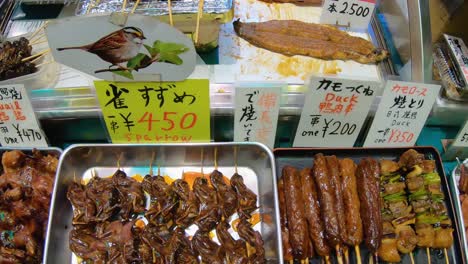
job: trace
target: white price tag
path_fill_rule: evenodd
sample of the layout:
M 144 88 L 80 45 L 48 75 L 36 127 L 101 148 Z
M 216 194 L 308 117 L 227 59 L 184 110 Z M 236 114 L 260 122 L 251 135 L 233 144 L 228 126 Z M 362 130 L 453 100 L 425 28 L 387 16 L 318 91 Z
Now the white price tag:
M 4 86 L 0 86 L 0 142 L 2 146 L 21 147 L 48 147 L 44 134 L 40 128 L 26 91 L 23 85 L 6 85 Z
M 354 144 L 364 122 L 374 98 L 381 85 L 380 83 L 375 81 L 359 80 L 324 77 L 312 77 L 308 91 L 305 96 L 305 102 L 300 119 L 293 145 L 295 147 L 352 147 Z
M 394 147 L 413 146 L 415 143 L 423 127 L 435 101 L 440 89 L 440 85 L 404 82 L 400 81 L 387 81 L 382 99 L 379 106 L 370 129 L 365 140 L 364 147 Z
M 284 85 L 276 85 L 266 84 L 266 87 L 261 84 L 243 84 L 235 88 L 235 105 L 234 136 L 234 141 L 253 141 L 260 142 L 271 148 L 274 147 L 275 138 L 280 104 L 281 90 Z
M 376 1 L 374 0 L 326 0 L 323 2 L 322 13 L 320 19 L 320 24 L 331 24 L 335 25 L 348 26 L 355 29 L 367 29 L 375 7 Z
M 448 148 L 444 154 L 444 159 L 449 160 L 455 160 L 453 159 L 458 158 L 461 160 L 468 158 L 468 119 L 467 119 L 453 142 Z

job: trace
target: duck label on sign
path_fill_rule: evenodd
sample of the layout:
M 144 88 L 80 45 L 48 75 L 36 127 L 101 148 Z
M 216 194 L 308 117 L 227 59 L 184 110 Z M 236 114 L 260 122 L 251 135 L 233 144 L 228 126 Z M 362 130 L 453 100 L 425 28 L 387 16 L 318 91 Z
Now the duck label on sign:
M 76 17 L 58 20 L 50 23 L 46 29 L 47 38 L 53 55 L 56 61 L 94 76 L 99 79 L 125 81 L 180 81 L 186 79 L 193 71 L 195 67 L 196 55 L 193 42 L 177 29 L 152 17 L 132 14 L 128 16 L 126 24 L 122 26 L 116 25 L 109 20 L 109 16 L 85 17 L 87 18 Z

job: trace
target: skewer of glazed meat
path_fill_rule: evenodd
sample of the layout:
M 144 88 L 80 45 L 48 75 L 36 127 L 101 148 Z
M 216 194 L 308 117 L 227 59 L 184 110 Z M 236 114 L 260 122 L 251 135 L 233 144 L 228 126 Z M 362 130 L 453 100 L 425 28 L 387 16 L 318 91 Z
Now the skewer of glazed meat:
M 362 221 L 360 214 L 360 205 L 359 196 L 357 192 L 357 185 L 355 172 L 357 166 L 354 161 L 348 158 L 346 158 L 339 161 L 341 174 L 341 188 L 343 197 L 344 207 L 346 214 L 345 220 L 346 226 L 346 233 L 345 242 L 346 244 L 355 248 L 357 259 L 357 264 L 361 263 L 360 251 L 359 246 L 363 239 Z
M 323 223 L 320 217 L 320 208 L 318 196 L 315 183 L 312 177 L 312 170 L 308 168 L 304 168 L 300 173 L 301 179 L 302 191 L 305 208 L 305 216 L 307 221 L 309 238 L 312 243 L 314 248 L 318 255 L 324 257 L 328 260 L 330 253 L 330 248 L 327 243 L 325 236 L 325 232 Z M 288 250 L 286 245 L 286 250 Z
M 389 160 L 383 160 L 380 162 L 381 172 L 381 195 L 383 235 L 382 242 L 378 254 L 381 259 L 388 262 L 400 262 L 401 258 L 399 252 L 403 254 L 410 254 L 413 264 L 412 252 L 417 244 L 417 237 L 415 232 L 411 225 L 415 223 L 415 215 L 412 206 L 409 204 L 406 189 L 405 179 L 399 173 L 400 168 L 397 163 Z
M 362 225 L 367 227 L 363 229 L 364 233 L 364 238 L 366 246 L 376 259 L 377 255 L 377 252 L 381 244 L 382 232 L 382 224 L 380 203 L 378 202 L 380 198 L 380 171 L 379 164 L 373 159 L 369 158 L 365 158 L 360 161 L 356 172 L 357 180 L 360 184 L 357 185 L 360 203 L 360 210 L 362 222 Z
M 325 157 L 333 195 L 335 196 L 335 207 L 337 218 L 340 220 L 338 221 L 339 239 L 339 243 L 335 245 L 335 247 L 338 259 L 338 263 L 342 263 L 342 248 L 347 238 L 346 222 L 339 219 L 345 219 L 346 219 L 344 208 L 344 204 L 341 187 L 341 174 L 339 162 L 335 155 L 331 156 L 327 156 Z
M 309 257 L 310 243 L 307 230 L 308 227 L 305 215 L 305 211 L 301 188 L 301 184 L 299 171 L 293 167 L 289 166 L 284 166 L 282 173 L 282 177 L 284 180 L 284 190 L 286 210 L 288 230 L 289 230 L 289 240 L 292 250 L 292 255 L 294 259 L 303 260 Z
M 406 183 L 410 194 L 409 199 L 416 215 L 416 231 L 418 238 L 418 246 L 426 248 L 428 255 L 428 259 L 430 259 L 430 248 L 444 249 L 448 263 L 448 257 L 446 249 L 451 247 L 453 243 L 453 231 L 444 201 L 444 196 L 441 189 L 441 178 L 435 170 L 435 162 L 430 160 L 425 160 L 423 155 L 411 149 L 401 155 L 399 162 L 400 166 L 410 172 L 406 176 Z

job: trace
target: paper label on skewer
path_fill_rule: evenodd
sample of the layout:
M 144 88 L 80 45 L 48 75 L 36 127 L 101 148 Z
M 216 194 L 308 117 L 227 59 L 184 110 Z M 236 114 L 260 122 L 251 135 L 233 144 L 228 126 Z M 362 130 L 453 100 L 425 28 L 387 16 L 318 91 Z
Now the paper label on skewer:
M 46 147 L 48 146 L 45 135 L 40 127 L 25 89 L 23 85 L 18 84 L 14 85 L 8 85 L 0 86 L 0 142 L 2 146 L 13 147 Z
M 452 160 L 458 157 L 461 160 L 468 158 L 468 119 L 467 119 L 464 124 L 461 128 L 452 144 L 449 146 L 445 154 L 444 155 L 444 159 L 451 160 Z
M 293 145 L 295 147 L 352 147 L 354 144 L 364 122 L 374 98 L 381 85 L 380 82 L 375 81 L 347 79 L 326 77 L 312 77 L 309 87 L 309 91 L 305 94 L 305 101 Z
M 113 143 L 140 143 L 163 142 L 210 142 L 210 115 L 209 92 L 209 81 L 205 79 L 189 79 L 182 82 L 167 82 L 131 83 L 96 81 L 95 86 L 97 95 L 109 135 Z
M 234 141 L 241 142 L 241 141 L 248 142 L 260 142 L 271 148 L 274 147 L 280 103 L 281 90 L 286 84 L 282 83 L 274 84 L 250 83 L 242 84 L 235 88 L 235 105 L 234 130 Z
M 375 0 L 326 0 L 323 2 L 322 13 L 320 19 L 320 24 L 330 24 L 349 27 L 355 29 L 362 29 L 366 30 L 368 28 L 370 20 L 373 14 L 376 2 Z
M 440 89 L 440 85 L 394 81 L 387 81 L 383 95 L 375 116 L 364 143 L 364 147 L 401 147 L 414 145 L 425 123 L 435 101 Z

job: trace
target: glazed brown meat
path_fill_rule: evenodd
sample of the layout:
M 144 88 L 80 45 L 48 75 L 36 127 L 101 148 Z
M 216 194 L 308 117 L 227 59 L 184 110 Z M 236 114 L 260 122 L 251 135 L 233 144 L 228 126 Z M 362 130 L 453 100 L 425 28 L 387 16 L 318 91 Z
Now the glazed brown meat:
M 295 259 L 305 259 L 308 255 L 308 249 L 309 243 L 307 222 L 305 216 L 304 203 L 302 195 L 300 176 L 299 172 L 293 167 L 289 166 L 285 166 L 282 172 L 282 176 L 284 179 L 284 188 L 289 232 L 289 238 L 292 250 L 292 254 Z
M 237 193 L 238 207 L 238 214 L 243 217 L 250 218 L 253 211 L 257 210 L 257 195 L 244 184 L 244 181 L 242 176 L 236 173 L 230 178 L 230 183 L 232 187 Z
M 342 180 L 342 192 L 344 204 L 344 210 L 346 214 L 345 221 L 346 225 L 347 235 L 345 241 L 348 245 L 358 245 L 362 242 L 363 236 L 362 223 L 360 215 L 360 204 L 359 197 L 357 191 L 357 185 L 355 172 L 357 167 L 353 160 L 346 158 L 341 160 L 340 159 L 340 164 Z
M 114 185 L 118 192 L 118 202 L 120 209 L 119 213 L 124 220 L 129 220 L 132 215 L 136 214 L 143 213 L 145 209 L 145 200 L 146 202 L 141 184 L 132 178 L 128 177 L 123 171 L 117 170 L 114 174 L 112 178 Z
M 246 249 L 245 241 L 244 243 L 242 240 L 234 240 L 228 230 L 230 226 L 226 221 L 221 221 L 216 228 L 216 233 L 219 240 L 221 244 L 224 248 L 226 252 L 226 256 L 229 260 L 228 264 L 229 263 L 238 264 L 247 264 L 249 260 Z
M 221 247 L 216 243 L 211 240 L 208 233 L 197 231 L 192 240 L 192 246 L 195 251 L 201 256 L 201 260 L 203 263 L 218 264 L 224 264 L 224 259 L 225 253 L 222 247 Z
M 174 214 L 174 220 L 176 225 L 182 227 L 188 227 L 193 224 L 195 220 L 198 215 L 198 202 L 195 196 L 191 191 L 189 186 L 187 182 L 181 179 L 178 179 L 172 183 L 172 189 L 179 199 L 179 201 Z
M 341 185 L 342 181 L 341 176 L 341 172 L 339 162 L 336 156 L 326 156 L 325 158 L 327 165 L 329 175 L 330 179 L 331 187 L 335 197 L 335 208 L 337 216 L 339 220 L 338 223 L 341 244 L 345 242 L 347 238 L 346 221 L 342 221 L 347 218 L 346 217 L 342 192 L 342 187 Z
M 215 228 L 217 224 L 221 218 L 221 211 L 218 205 L 217 196 L 215 190 L 208 185 L 208 181 L 204 178 L 196 178 L 194 182 L 193 190 L 198 200 L 199 206 L 199 214 L 195 222 L 200 229 L 205 232 L 208 232 Z
M 365 244 L 372 253 L 376 253 L 380 246 L 382 237 L 381 205 L 377 202 L 380 198 L 380 170 L 378 162 L 370 158 L 366 158 L 361 160 L 356 172 L 357 180 L 359 182 L 358 187 L 358 191 L 360 203 L 360 209 L 362 224 L 364 227 L 364 234 Z
M 402 154 L 398 162 L 399 166 L 408 169 L 410 169 L 416 165 L 421 165 L 424 160 L 424 155 L 420 153 L 413 149 L 410 149 Z
M 224 182 L 224 177 L 222 173 L 215 169 L 210 175 L 210 179 L 213 186 L 216 191 L 217 199 L 222 211 L 224 218 L 228 218 L 232 216 L 236 212 L 238 205 L 237 195 L 235 191 L 229 185 Z
M 335 197 L 330 180 L 325 158 L 323 154 L 319 153 L 314 156 L 314 161 L 313 174 L 317 190 L 320 203 L 320 214 L 323 222 L 325 226 L 326 237 L 328 242 L 331 247 L 335 247 L 341 243 L 338 219 L 335 207 L 336 202 Z
M 311 23 L 307 23 L 295 20 L 273 20 L 265 22 L 261 22 L 243 23 L 238 20 L 234 22 L 234 28 L 238 36 L 239 36 L 255 46 L 288 56 L 299 55 L 307 56 L 327 60 L 352 60 L 365 64 L 378 62 L 386 58 L 388 54 L 386 51 L 374 47 L 372 43 L 362 38 L 352 36 L 347 33 L 332 26 Z
M 280 177 L 278 184 L 278 190 L 279 204 L 280 216 L 281 232 L 283 251 L 284 260 L 288 261 L 293 259 L 291 246 L 289 242 L 289 233 L 287 219 L 287 215 L 285 198 L 284 191 L 284 179 Z
M 311 175 L 312 171 L 310 168 L 306 168 L 301 171 L 301 180 L 302 190 L 305 208 L 305 213 L 308 225 L 308 231 L 310 239 L 312 242 L 316 252 L 321 256 L 326 256 L 330 255 L 330 249 L 326 242 L 324 226 L 320 217 L 320 209 L 318 197 L 316 189 L 315 183 Z

